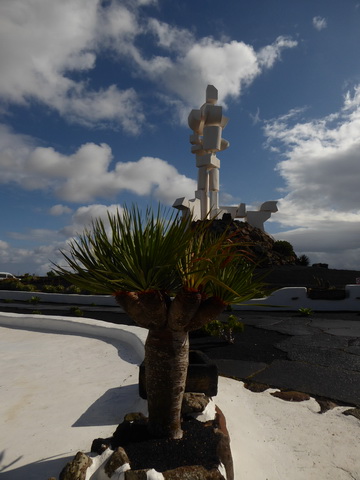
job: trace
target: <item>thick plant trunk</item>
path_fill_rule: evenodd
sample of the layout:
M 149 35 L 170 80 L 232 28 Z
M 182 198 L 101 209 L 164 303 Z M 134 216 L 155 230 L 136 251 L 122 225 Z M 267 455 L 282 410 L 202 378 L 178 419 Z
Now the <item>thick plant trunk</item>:
M 176 439 L 181 438 L 183 433 L 181 427 L 181 409 L 183 396 L 185 388 L 189 358 L 188 356 L 189 348 L 189 340 L 187 332 L 177 332 L 167 329 L 149 330 L 145 346 L 145 361 L 146 385 L 149 414 L 149 421 L 148 426 L 150 434 L 157 437 L 166 437 Z

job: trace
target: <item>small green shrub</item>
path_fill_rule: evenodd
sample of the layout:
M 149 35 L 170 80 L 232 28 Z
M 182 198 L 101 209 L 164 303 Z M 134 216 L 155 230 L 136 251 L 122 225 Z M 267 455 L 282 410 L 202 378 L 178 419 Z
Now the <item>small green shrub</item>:
M 35 285 L 31 284 L 23 284 L 21 290 L 24 291 L 34 292 L 38 290 Z
M 25 273 L 22 277 L 22 280 L 26 282 L 30 282 L 35 280 L 35 281 L 39 278 L 34 274 Z
M 43 313 L 39 310 L 34 310 L 33 309 L 32 314 L 36 315 L 40 315 Z
M 311 308 L 306 308 L 302 307 L 304 308 L 299 308 L 298 311 L 301 316 L 308 317 L 313 315 L 313 312 Z
M 36 304 L 40 303 L 41 300 L 40 297 L 36 296 L 33 296 L 27 301 L 32 304 Z
M 81 317 L 85 314 L 84 313 L 79 307 L 71 307 L 70 309 L 71 313 L 75 315 L 76 316 Z
M 23 290 L 23 286 L 22 282 L 16 279 L 5 279 L 0 281 L 0 289 L 3 290 L 8 290 L 19 291 Z
M 44 285 L 42 288 L 42 292 L 47 293 L 56 293 L 56 286 L 50 285 Z
M 298 257 L 296 263 L 301 266 L 309 266 L 310 262 L 310 260 L 308 256 L 304 254 Z
M 81 292 L 81 288 L 77 286 L 73 285 L 72 285 L 65 289 L 66 293 L 71 294 L 80 294 Z
M 46 293 L 64 293 L 65 291 L 65 287 L 62 285 L 53 285 L 47 284 L 42 287 L 42 291 Z
M 284 256 L 291 256 L 295 255 L 293 247 L 290 242 L 282 240 L 277 240 L 279 241 L 275 241 L 273 247 L 273 251 L 274 251 Z
M 216 336 L 230 343 L 234 343 L 235 339 L 233 334 L 245 331 L 244 330 L 244 324 L 234 315 L 232 314 L 228 316 L 226 321 L 215 320 L 207 324 L 203 329 L 206 333 L 212 336 Z

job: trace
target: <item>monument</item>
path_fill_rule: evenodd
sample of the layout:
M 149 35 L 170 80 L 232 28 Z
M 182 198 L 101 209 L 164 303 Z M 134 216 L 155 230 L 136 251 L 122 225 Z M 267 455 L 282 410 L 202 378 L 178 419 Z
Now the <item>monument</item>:
M 194 220 L 201 220 L 215 218 L 221 218 L 225 214 L 230 214 L 232 219 L 241 218 L 253 226 L 264 230 L 264 222 L 270 218 L 271 214 L 277 212 L 277 201 L 265 201 L 257 211 L 246 211 L 246 206 L 243 202 L 237 206 L 219 206 L 219 180 L 220 160 L 216 157 L 217 153 L 229 147 L 229 142 L 222 138 L 222 132 L 228 122 L 228 118 L 223 115 L 221 106 L 217 105 L 218 97 L 218 90 L 212 85 L 208 85 L 206 91 L 206 101 L 199 109 L 194 109 L 189 113 L 188 123 L 193 132 L 190 136 L 191 151 L 196 157 L 196 165 L 198 169 L 198 181 L 194 199 L 188 199 L 184 197 L 179 198 L 174 202 L 173 207 L 181 211 L 184 216 L 191 215 Z

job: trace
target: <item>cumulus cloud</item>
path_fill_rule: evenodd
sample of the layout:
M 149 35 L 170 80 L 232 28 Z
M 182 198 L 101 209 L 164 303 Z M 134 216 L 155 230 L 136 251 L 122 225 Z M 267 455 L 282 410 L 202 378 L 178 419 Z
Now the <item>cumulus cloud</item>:
M 360 202 L 360 191 L 357 187 L 359 170 L 360 124 L 360 88 L 356 88 L 353 95 L 347 94 L 341 111 L 324 118 L 290 124 L 294 119 L 287 115 L 268 123 L 265 129 L 265 133 L 271 143 L 285 147 L 285 160 L 280 161 L 277 167 L 280 173 L 286 181 L 289 192 L 287 200 L 300 201 L 319 209 L 332 210 L 347 212 L 357 210 Z
M 166 204 L 172 204 L 175 198 L 182 196 L 192 197 L 196 187 L 195 181 L 179 173 L 177 169 L 164 160 L 154 157 L 143 157 L 136 161 L 118 162 L 114 161 L 111 149 L 107 144 L 98 145 L 93 143 L 88 143 L 80 146 L 76 152 L 71 155 L 64 155 L 49 147 L 39 147 L 35 145 L 31 138 L 15 134 L 8 128 L 0 125 L 0 169 L 5 172 L 0 178 L 0 183 L 16 183 L 27 190 L 47 190 L 64 201 L 81 203 L 92 201 L 98 198 L 112 198 L 124 191 L 132 192 L 140 196 L 151 195 L 156 199 Z M 58 206 L 52 209 L 52 214 L 64 213 L 64 209 Z
M 33 99 L 42 102 L 71 120 L 89 125 L 98 125 L 105 121 L 119 125 L 130 133 L 137 133 L 144 118 L 138 96 L 132 88 L 120 89 L 114 84 L 100 90 L 92 89 L 86 80 L 73 80 L 73 74 L 83 75 L 95 68 L 98 49 L 112 38 L 122 38 L 125 43 L 131 40 L 139 31 L 135 15 L 117 3 L 111 2 L 107 8 L 100 8 L 99 0 L 74 0 L 70 2 L 59 2 L 55 0 L 5 0 L 0 3 L 0 59 L 2 67 L 2 74 L 0 80 L 0 98 L 6 101 L 26 105 Z
M 0 240 L 0 251 L 2 251 L 8 248 L 9 246 L 9 244 L 7 242 Z
M 67 237 L 72 237 L 76 236 L 82 232 L 87 228 L 91 227 L 93 221 L 96 219 L 102 220 L 106 224 L 108 220 L 108 214 L 114 214 L 117 212 L 122 212 L 123 210 L 120 204 L 105 205 L 103 204 L 94 204 L 80 207 L 76 210 L 72 216 L 70 224 L 61 229 L 59 233 Z
M 356 87 L 352 93 L 348 92 L 345 96 L 343 106 L 341 110 L 321 119 L 303 120 L 299 117 L 301 110 L 295 111 L 269 122 L 264 129 L 270 146 L 274 146 L 279 152 L 283 152 L 283 158 L 276 167 L 286 183 L 286 195 L 279 201 L 279 211 L 275 218 L 285 226 L 293 228 L 281 233 L 281 237 L 294 242 L 298 250 L 315 253 L 317 258 L 324 257 L 326 252 L 335 258 L 335 252 L 343 252 L 336 262 L 339 267 L 341 262 L 350 264 L 344 252 L 348 251 L 352 259 L 356 251 L 358 255 L 358 268 L 360 268 L 360 249 L 358 245 L 358 234 L 360 230 L 360 191 L 358 187 L 360 156 L 360 87 Z
M 223 103 L 229 95 L 236 98 L 241 95 L 244 85 L 248 84 L 266 68 L 270 68 L 280 59 L 282 50 L 296 47 L 297 42 L 281 35 L 270 45 L 266 45 L 257 52 L 251 46 L 239 41 L 219 41 L 212 37 L 196 38 L 190 30 L 163 22 L 149 16 L 141 15 L 141 9 L 157 3 L 149 0 L 121 2 L 116 1 L 102 2 L 98 0 L 74 0 L 67 2 L 52 0 L 3 0 L 0 4 L 0 60 L 2 67 L 0 82 L 0 100 L 28 106 L 32 100 L 39 101 L 51 108 L 70 121 L 90 126 L 112 125 L 121 127 L 128 133 L 138 134 L 145 121 L 143 98 L 133 89 L 112 83 L 100 89 L 91 87 L 90 73 L 97 68 L 97 59 L 101 55 L 117 54 L 117 61 L 123 63 L 136 75 L 159 86 L 159 99 L 170 101 L 175 97 L 179 102 L 178 111 L 203 101 L 204 86 L 210 83 L 215 84 L 221 93 Z M 152 44 L 154 53 L 149 59 L 137 41 L 140 35 Z
M 298 42 L 289 38 L 291 37 L 280 36 L 275 41 L 272 45 L 265 46 L 258 52 L 257 57 L 260 67 L 270 68 L 273 67 L 274 63 L 281 58 L 281 54 L 284 49 L 297 47 Z
M 159 45 L 166 47 L 172 47 L 173 57 L 157 56 L 150 59 L 144 58 L 138 50 L 133 57 L 138 66 L 148 77 L 164 86 L 165 92 L 174 93 L 181 99 L 186 108 L 190 105 L 196 105 L 204 101 L 204 85 L 213 84 L 219 89 L 220 100 L 224 106 L 228 97 L 238 98 L 242 93 L 244 86 L 250 84 L 264 69 L 272 67 L 276 61 L 280 59 L 282 50 L 297 46 L 297 42 L 287 37 L 278 37 L 273 44 L 264 47 L 256 52 L 252 46 L 240 41 L 220 41 L 208 36 L 198 40 L 190 36 L 188 31 L 186 36 L 179 30 L 153 20 L 151 24 L 151 30 L 157 34 Z M 179 37 L 184 38 L 181 42 Z
M 123 209 L 120 204 L 113 204 L 109 205 L 101 204 L 91 204 L 86 206 L 82 206 L 75 210 L 71 216 L 69 224 L 63 227 L 59 230 L 41 229 L 30 229 L 22 233 L 16 232 L 9 232 L 8 236 L 14 240 L 30 242 L 41 243 L 33 248 L 18 248 L 5 241 L 0 240 L 0 260 L 3 269 L 17 274 L 24 273 L 17 270 L 17 265 L 27 266 L 27 271 L 43 275 L 53 268 L 53 264 L 60 264 L 64 263 L 63 257 L 60 251 L 66 251 L 68 247 L 68 242 L 86 229 L 90 227 L 94 219 L 101 219 L 106 224 L 108 220 L 108 213 L 114 214 L 118 211 L 121 213 Z M 58 214 L 62 211 L 69 214 L 68 208 L 62 205 L 55 205 L 52 210 Z
M 58 216 L 72 213 L 72 209 L 67 206 L 61 204 L 57 204 L 50 208 L 49 213 L 54 216 Z
M 313 25 L 316 30 L 320 31 L 326 28 L 327 28 L 327 21 L 324 17 L 316 16 L 314 18 L 313 16 L 312 23 Z

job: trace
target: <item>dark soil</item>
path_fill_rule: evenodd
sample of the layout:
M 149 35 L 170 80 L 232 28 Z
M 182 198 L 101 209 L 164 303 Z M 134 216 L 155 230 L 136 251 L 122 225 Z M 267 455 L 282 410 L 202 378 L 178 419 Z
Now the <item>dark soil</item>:
M 178 440 L 150 438 L 145 424 L 140 425 L 135 423 L 127 424 L 125 429 L 118 428 L 111 440 L 111 446 L 114 450 L 119 446 L 123 447 L 129 458 L 132 470 L 137 470 L 151 468 L 161 472 L 183 466 L 199 465 L 199 463 L 208 470 L 219 467 L 219 459 L 217 453 L 217 447 L 219 440 L 219 436 L 214 433 L 214 427 L 213 422 L 208 422 L 212 424 L 204 424 L 193 419 L 189 419 L 183 422 L 182 426 L 184 433 L 183 438 Z

